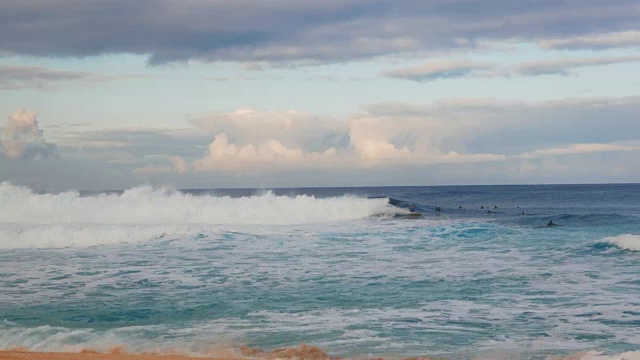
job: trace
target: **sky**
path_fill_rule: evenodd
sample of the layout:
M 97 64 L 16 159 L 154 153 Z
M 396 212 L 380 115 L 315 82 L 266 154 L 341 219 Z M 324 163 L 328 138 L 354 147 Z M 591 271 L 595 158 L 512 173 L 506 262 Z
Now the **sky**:
M 0 180 L 42 191 L 123 189 L 145 184 L 193 188 L 582 183 L 640 183 L 640 3 L 636 0 L 270 0 L 47 0 L 0 0 Z

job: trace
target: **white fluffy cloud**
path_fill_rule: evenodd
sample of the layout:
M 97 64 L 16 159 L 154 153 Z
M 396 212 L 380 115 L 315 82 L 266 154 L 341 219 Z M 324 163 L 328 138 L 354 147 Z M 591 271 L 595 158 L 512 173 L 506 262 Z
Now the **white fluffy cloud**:
M 1 140 L 5 155 L 11 159 L 34 159 L 55 156 L 57 148 L 55 144 L 49 143 L 44 139 L 43 131 L 39 129 L 36 114 L 23 109 L 19 109 L 12 115 L 8 119 L 8 125 L 2 129 Z
M 64 142 L 58 141 L 66 159 L 40 162 L 14 161 L 8 158 L 32 158 L 48 156 L 55 148 L 44 140 L 34 115 L 24 111 L 16 112 L 2 133 L 5 156 L 0 157 L 0 174 L 5 181 L 16 179 L 43 187 L 49 182 L 57 182 L 59 187 L 66 188 L 73 182 L 83 182 L 80 187 L 110 188 L 123 181 L 170 183 L 183 187 L 233 186 L 256 186 L 345 185 L 505 183 L 607 181 L 635 181 L 640 174 L 636 165 L 640 152 L 640 125 L 636 115 L 640 110 L 640 97 L 619 98 L 581 98 L 540 102 L 502 101 L 491 99 L 448 99 L 426 104 L 380 103 L 364 107 L 362 112 L 342 119 L 327 119 L 300 111 L 267 112 L 244 109 L 229 113 L 215 114 L 194 119 L 195 128 L 170 131 L 166 129 L 127 129 L 74 133 Z M 75 161 L 82 170 L 91 167 L 91 171 L 73 171 Z M 70 173 L 85 174 L 83 178 L 68 178 Z M 117 175 L 109 177 L 101 169 Z
M 346 124 L 342 121 L 338 121 L 330 118 L 322 118 L 306 112 L 292 110 L 281 112 L 270 111 L 266 112 L 261 112 L 250 109 L 239 109 L 234 112 L 214 114 L 193 119 L 192 123 L 201 130 L 212 135 L 225 134 L 230 142 L 241 146 L 264 143 L 274 140 L 289 148 L 301 148 L 315 152 L 322 152 L 334 147 L 344 146 L 348 141 L 345 137 Z
M 261 112 L 249 109 L 238 109 L 237 111 L 200 117 L 191 121 L 195 126 L 212 136 L 213 140 L 208 147 L 206 156 L 193 162 L 193 170 L 200 172 L 223 170 L 246 170 L 263 166 L 295 167 L 311 165 L 322 166 L 335 160 L 339 149 L 347 146 L 349 142 L 346 124 L 340 121 L 320 118 L 308 113 L 296 111 L 274 112 Z
M 389 116 L 366 113 L 352 116 L 340 121 L 319 118 L 307 113 L 293 111 L 279 112 L 264 112 L 242 109 L 231 113 L 220 114 L 199 118 L 193 121 L 196 126 L 211 134 L 215 138 L 209 145 L 205 156 L 193 162 L 193 170 L 200 172 L 227 170 L 241 170 L 248 171 L 264 168 L 276 169 L 369 167 L 390 164 L 426 164 L 475 161 L 491 161 L 501 159 L 503 155 L 489 154 L 466 154 L 464 146 L 458 139 L 466 130 L 460 128 L 461 124 L 448 119 L 424 116 Z
M 256 144 L 240 145 L 230 143 L 226 134 L 220 133 L 210 145 L 205 157 L 194 162 L 193 167 L 195 171 L 203 172 L 221 170 L 249 170 L 267 167 L 271 168 L 275 167 L 284 168 L 294 167 L 303 168 L 309 165 L 319 167 L 329 163 L 332 159 L 336 158 L 337 149 L 332 147 L 322 152 L 309 152 L 299 148 L 291 148 L 283 145 L 280 141 L 273 139 Z
M 569 155 L 639 151 L 637 133 L 640 126 L 631 114 L 640 107 L 640 97 L 622 98 L 587 98 L 540 102 L 506 102 L 489 99 L 452 99 L 425 105 L 395 103 L 377 104 L 366 107 L 364 113 L 353 115 L 340 121 L 323 119 L 301 112 L 262 112 L 245 109 L 230 113 L 212 115 L 194 120 L 195 125 L 208 132 L 213 138 L 203 157 L 194 160 L 184 167 L 199 172 L 222 171 L 245 171 L 322 168 L 371 168 L 394 165 L 426 165 L 504 161 L 510 159 L 528 159 Z M 612 128 L 602 129 L 605 117 Z

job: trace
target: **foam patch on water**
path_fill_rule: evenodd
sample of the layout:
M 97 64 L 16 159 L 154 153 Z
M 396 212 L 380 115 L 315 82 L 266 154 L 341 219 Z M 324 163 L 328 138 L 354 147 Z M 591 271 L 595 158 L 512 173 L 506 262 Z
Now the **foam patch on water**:
M 303 344 L 298 348 L 281 348 L 271 351 L 247 347 L 241 344 L 251 339 L 237 340 L 223 339 L 211 340 L 211 334 L 194 335 L 194 331 L 202 331 L 202 328 L 180 329 L 176 328 L 172 329 L 159 325 L 127 327 L 101 331 L 90 329 L 72 329 L 47 325 L 30 328 L 16 326 L 5 321 L 0 327 L 0 350 L 13 349 L 24 349 L 41 352 L 66 352 L 137 353 L 176 354 L 192 356 L 214 356 L 224 358 L 253 359 L 298 358 L 331 359 L 329 354 L 334 355 L 330 348 L 324 347 L 319 348 Z M 566 355 L 550 355 L 548 350 L 538 349 L 518 350 L 505 348 L 501 350 L 484 351 L 478 350 L 472 353 L 468 350 L 442 354 L 436 358 L 466 358 L 478 360 L 495 360 L 543 358 L 547 360 L 640 360 L 640 351 L 632 351 L 614 354 L 609 354 L 599 351 L 591 351 L 577 352 Z M 394 353 L 403 354 L 403 348 L 387 344 L 383 351 L 387 356 L 381 358 L 400 359 L 403 355 L 388 355 Z M 374 349 L 365 347 L 362 354 L 354 354 L 345 358 L 349 359 L 368 357 Z M 366 344 L 367 334 L 359 334 Z M 422 354 L 429 354 L 429 349 L 421 349 Z M 304 351 L 311 352 L 317 356 L 304 355 Z M 292 352 L 294 356 L 273 356 L 278 354 L 285 355 Z
M 171 239 L 204 232 L 201 227 L 196 226 L 160 225 L 106 225 L 82 224 L 44 225 L 40 224 L 32 225 L 24 225 L 3 224 L 0 228 L 0 249 L 33 248 L 54 248 L 77 247 L 86 247 L 102 245 L 112 245 L 124 243 L 134 243 L 154 239 Z
M 281 225 L 307 224 L 360 219 L 375 215 L 396 212 L 386 198 L 371 199 L 352 196 L 321 198 L 306 195 L 292 196 L 278 196 L 270 192 L 238 198 L 206 195 L 198 196 L 183 193 L 171 188 L 138 187 L 127 190 L 120 194 L 100 194 L 82 197 L 78 192 L 67 192 L 56 194 L 37 194 L 29 189 L 4 182 L 0 184 L 0 248 L 15 248 L 85 246 L 141 241 L 159 237 L 165 234 L 184 234 L 185 226 L 236 225 L 240 224 Z
M 611 244 L 625 250 L 636 251 L 640 251 L 640 235 L 625 234 L 613 237 L 608 237 L 600 241 L 602 242 Z
M 566 356 L 558 357 L 548 357 L 547 360 L 640 360 L 640 351 L 627 352 L 611 355 L 607 355 L 602 352 L 594 351 L 589 351 L 587 352 L 579 353 Z
M 108 352 L 115 349 L 132 353 L 138 353 L 149 352 L 163 354 L 176 353 L 193 356 L 201 356 L 206 355 L 214 349 L 220 348 L 224 343 L 202 337 L 176 338 L 174 332 L 180 333 L 179 329 L 171 329 L 161 325 L 123 327 L 106 330 L 96 330 L 88 328 L 73 329 L 46 325 L 35 327 L 22 327 L 5 321 L 0 327 L 0 349 L 8 349 L 25 348 L 31 351 L 46 352 L 79 352 L 88 350 L 100 352 Z

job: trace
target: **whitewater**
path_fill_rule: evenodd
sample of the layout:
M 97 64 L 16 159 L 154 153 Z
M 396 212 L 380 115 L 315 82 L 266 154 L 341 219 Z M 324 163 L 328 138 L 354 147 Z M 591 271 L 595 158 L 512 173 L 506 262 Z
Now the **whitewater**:
M 235 349 L 245 346 L 273 349 L 306 343 L 318 346 L 332 355 L 348 357 L 398 357 L 428 355 L 449 358 L 547 358 L 570 355 L 585 359 L 631 359 L 640 353 L 640 185 L 575 185 L 207 190 L 181 191 L 166 187 L 141 186 L 122 191 L 42 193 L 4 182 L 0 186 L 0 350 L 21 347 L 43 351 L 105 350 L 121 345 L 131 352 L 180 352 L 197 356 L 221 347 Z M 416 204 L 423 217 L 406 218 L 409 205 Z M 561 226 L 546 227 L 549 220 Z
M 389 206 L 386 199 L 367 199 L 362 197 L 346 196 L 325 199 L 307 195 L 289 196 L 277 196 L 267 190 L 258 195 L 237 198 L 212 195 L 196 196 L 179 192 L 172 188 L 154 188 L 150 186 L 143 186 L 127 190 L 121 193 L 100 194 L 83 197 L 77 192 L 65 192 L 57 194 L 35 194 L 30 189 L 2 183 L 0 187 L 0 217 L 4 226 L 0 230 L 0 248 L 27 247 L 51 247 L 88 246 L 149 240 L 155 237 L 193 233 L 200 229 L 204 232 L 214 229 L 211 225 L 232 225 L 249 224 L 288 225 L 360 219 L 368 216 L 397 213 L 398 209 Z

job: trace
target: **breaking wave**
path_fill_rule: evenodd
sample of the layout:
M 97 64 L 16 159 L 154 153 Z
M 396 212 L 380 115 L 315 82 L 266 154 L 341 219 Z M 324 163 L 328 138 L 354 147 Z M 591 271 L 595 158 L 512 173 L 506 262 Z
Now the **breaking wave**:
M 613 237 L 608 237 L 598 242 L 607 243 L 615 246 L 621 249 L 625 250 L 636 251 L 640 251 L 640 235 L 625 234 Z
M 27 188 L 4 183 L 0 184 L 0 248 L 86 246 L 146 240 L 167 234 L 197 231 L 198 227 L 229 224 L 280 225 L 305 224 L 359 219 L 394 211 L 387 198 L 373 199 L 351 196 L 320 198 L 306 195 L 290 196 L 278 196 L 270 192 L 252 196 L 238 197 L 186 194 L 171 188 L 156 188 L 149 186 L 142 186 L 126 190 L 120 194 L 101 194 L 82 196 L 77 192 L 65 192 L 57 194 L 38 194 Z

